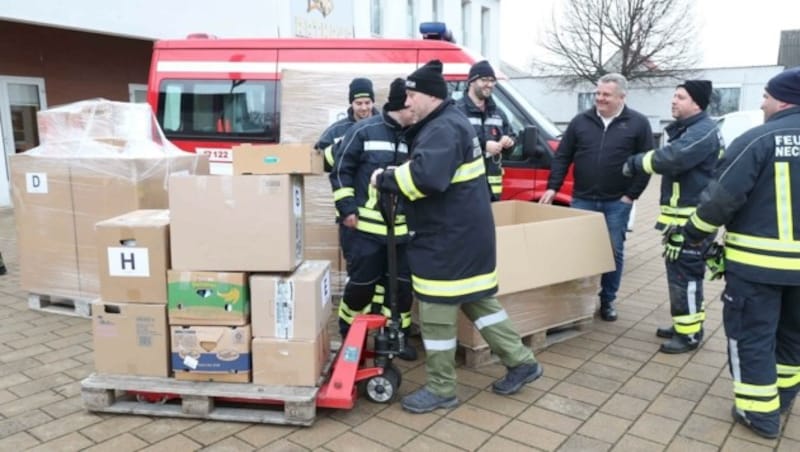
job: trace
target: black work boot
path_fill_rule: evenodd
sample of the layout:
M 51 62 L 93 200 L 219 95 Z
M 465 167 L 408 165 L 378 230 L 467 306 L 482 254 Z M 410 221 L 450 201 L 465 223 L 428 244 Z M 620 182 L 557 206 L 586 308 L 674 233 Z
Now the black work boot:
M 757 435 L 769 439 L 776 439 L 780 434 L 780 421 L 774 422 L 765 422 L 753 423 L 744 412 L 739 412 L 734 405 L 731 410 L 731 414 L 734 421 L 743 425 Z
M 700 342 L 694 335 L 685 335 L 674 333 L 671 339 L 660 346 L 660 351 L 669 354 L 678 354 L 688 352 L 694 350 L 699 346 Z
M 617 320 L 617 313 L 615 307 L 614 301 L 609 302 L 605 302 L 601 301 L 600 308 L 600 316 L 602 320 L 611 322 Z
M 413 361 L 417 360 L 418 356 L 417 350 L 414 346 L 410 344 L 408 340 L 409 336 L 409 329 L 403 329 L 403 351 L 398 354 L 397 357 L 405 361 Z
M 672 338 L 675 332 L 673 326 L 668 326 L 670 327 L 658 327 L 656 331 L 656 336 L 659 337 L 668 339 Z

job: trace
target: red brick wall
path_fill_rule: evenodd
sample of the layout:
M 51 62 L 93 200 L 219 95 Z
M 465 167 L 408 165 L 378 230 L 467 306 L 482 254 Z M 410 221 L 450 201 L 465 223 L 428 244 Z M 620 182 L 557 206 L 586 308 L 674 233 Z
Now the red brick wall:
M 40 77 L 45 79 L 47 105 L 52 106 L 97 97 L 120 101 L 129 101 L 128 83 L 146 84 L 147 80 L 152 49 L 152 41 L 125 38 L 5 21 L 0 21 L 0 75 L 11 76 Z

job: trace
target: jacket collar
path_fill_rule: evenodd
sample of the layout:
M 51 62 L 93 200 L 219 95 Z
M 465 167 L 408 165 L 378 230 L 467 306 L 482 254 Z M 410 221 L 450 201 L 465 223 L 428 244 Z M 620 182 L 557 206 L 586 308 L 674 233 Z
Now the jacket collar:
M 485 100 L 485 110 L 481 110 L 473 101 L 468 94 L 468 89 L 463 92 L 463 100 L 468 110 L 472 113 L 481 113 L 486 112 L 487 114 L 493 112 L 495 108 L 495 104 L 492 97 Z
M 777 112 L 770 117 L 766 122 L 772 121 L 785 116 L 793 114 L 797 114 L 800 113 L 800 106 L 796 106 Z
M 702 111 L 688 118 L 675 120 L 666 127 L 665 130 L 670 139 L 682 133 L 689 127 L 694 124 L 710 116 L 704 111 Z

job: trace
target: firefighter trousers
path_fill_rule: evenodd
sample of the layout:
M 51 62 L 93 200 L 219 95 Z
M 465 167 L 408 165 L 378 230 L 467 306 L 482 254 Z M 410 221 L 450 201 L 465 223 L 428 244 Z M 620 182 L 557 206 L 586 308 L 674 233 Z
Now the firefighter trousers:
M 777 286 L 748 281 L 729 271 L 726 275 L 726 286 L 722 296 L 724 329 L 728 340 L 729 367 L 734 384 L 735 409 L 759 430 L 777 433 L 780 427 L 779 411 L 790 407 L 800 387 L 800 286 Z
M 372 311 L 370 304 L 376 301 L 383 305 L 376 310 L 389 318 L 391 313 L 385 300 L 385 293 L 388 288 L 388 264 L 387 247 L 380 237 L 371 237 L 366 233 L 341 226 L 340 233 L 341 246 L 347 263 L 348 277 L 338 312 L 340 334 L 345 337 L 356 315 Z M 405 244 L 397 244 L 398 294 L 397 306 L 400 314 L 401 328 L 408 332 L 411 324 L 411 306 L 413 299 Z
M 494 296 L 490 296 L 474 302 L 459 304 L 449 304 L 420 302 L 420 326 L 426 354 L 427 389 L 440 396 L 450 397 L 455 395 L 456 385 L 455 357 L 457 346 L 457 320 L 459 310 L 463 311 L 469 320 L 473 323 L 489 346 L 505 366 L 509 368 L 528 363 L 534 363 L 535 359 L 531 350 L 523 344 L 519 335 L 513 328 L 506 312 Z
M 702 254 L 708 244 L 714 237 L 710 237 L 701 246 L 682 249 L 678 259 L 674 261 L 665 260 L 671 315 L 675 333 L 687 336 L 694 340 L 699 340 L 705 318 L 703 285 L 705 270 L 705 261 Z

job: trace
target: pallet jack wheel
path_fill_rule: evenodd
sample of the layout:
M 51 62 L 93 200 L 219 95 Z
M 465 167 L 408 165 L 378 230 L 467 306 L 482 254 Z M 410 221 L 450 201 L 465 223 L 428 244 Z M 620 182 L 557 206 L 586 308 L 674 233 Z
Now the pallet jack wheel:
M 364 388 L 364 392 L 368 399 L 375 403 L 389 403 L 393 401 L 397 398 L 402 377 L 398 368 L 390 363 L 384 370 L 382 375 L 375 376 L 367 380 Z

